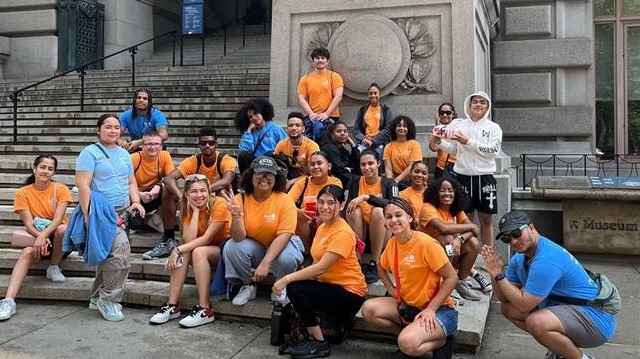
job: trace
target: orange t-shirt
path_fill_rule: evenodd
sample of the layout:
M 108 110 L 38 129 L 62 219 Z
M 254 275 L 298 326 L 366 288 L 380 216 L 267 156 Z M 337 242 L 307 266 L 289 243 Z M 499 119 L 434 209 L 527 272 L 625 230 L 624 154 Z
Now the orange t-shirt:
M 142 152 L 138 152 L 131 154 L 131 158 L 134 170 L 134 174 L 139 190 L 147 190 L 159 183 L 162 178 L 175 169 L 170 153 L 167 151 L 163 150 L 159 152 L 158 157 L 151 160 L 146 160 L 142 154 Z
M 404 244 L 398 242 L 395 236 L 391 237 L 380 258 L 380 266 L 397 276 L 394 263 L 397 255 L 397 261 L 401 287 L 401 297 L 409 305 L 424 309 L 437 293 L 442 282 L 442 277 L 436 272 L 450 261 L 439 242 L 426 234 L 418 231 L 413 231 L 411 238 Z M 449 295 L 442 304 L 453 308 L 455 303 Z
M 319 226 L 313 240 L 312 246 L 310 252 L 315 264 L 319 261 L 326 252 L 332 252 L 337 254 L 341 257 L 330 266 L 324 273 L 317 277 L 318 281 L 340 285 L 349 292 L 363 297 L 367 292 L 367 288 L 363 274 L 355 252 L 355 234 L 346 221 L 341 218 L 328 225 L 324 223 Z
M 201 163 L 198 171 L 197 157 L 196 155 L 192 155 L 181 162 L 178 168 L 184 179 L 189 175 L 199 173 L 205 175 L 211 184 L 217 181 L 222 175 L 217 173 L 217 164 L 213 163 L 210 167 L 206 167 L 204 163 L 204 159 L 201 159 Z M 222 158 L 220 168 L 223 173 L 229 171 L 235 172 L 236 164 L 236 160 L 229 155 L 223 155 L 216 151 L 215 155 L 218 159 Z
M 382 192 L 381 183 L 382 178 L 378 176 L 378 180 L 373 184 L 369 184 L 365 181 L 365 177 L 361 175 L 360 179 L 358 196 L 365 195 L 372 195 L 380 197 L 382 196 Z M 369 223 L 370 217 L 373 208 L 374 207 L 365 201 L 363 201 L 360 205 L 365 223 Z
M 55 182 L 53 182 L 44 190 L 40 191 L 32 184 L 24 186 L 17 190 L 14 196 L 14 205 L 13 212 L 17 214 L 24 210 L 28 210 L 33 218 L 39 217 L 45 219 L 53 220 L 55 214 L 53 208 L 54 200 L 53 195 L 54 189 L 54 185 L 57 186 L 55 199 L 56 207 L 66 202 L 70 204 L 74 202 L 70 190 L 66 185 Z M 64 216 L 61 223 L 67 223 L 68 219 Z
M 293 201 L 286 193 L 278 192 L 273 192 L 269 198 L 262 202 L 255 201 L 252 194 L 245 195 L 244 204 L 243 203 L 242 194 L 237 194 L 235 198 L 237 202 L 243 205 L 243 217 L 247 237 L 251 238 L 259 242 L 263 247 L 268 248 L 277 235 L 284 233 L 294 234 L 297 222 L 297 213 L 295 205 Z
M 312 182 L 312 177 L 308 177 L 304 179 L 298 180 L 291 188 L 288 193 L 289 196 L 295 203 L 299 200 L 300 196 L 304 196 L 300 208 L 305 208 L 306 203 L 317 203 L 317 196 L 321 189 L 326 186 L 331 184 L 336 185 L 342 188 L 342 182 L 337 178 L 332 176 L 328 176 L 326 181 L 322 184 L 317 185 Z M 308 182 L 306 190 L 302 193 L 304 187 L 305 181 L 309 181 Z
M 407 201 L 411 206 L 414 212 L 414 218 L 417 219 L 424 203 L 423 200 L 424 190 L 420 191 L 415 190 L 411 187 L 407 187 L 407 188 L 400 192 L 399 191 L 399 196 Z
M 390 160 L 392 165 L 393 175 L 397 176 L 401 173 L 414 162 L 422 161 L 422 152 L 420 144 L 415 140 L 410 140 L 403 142 L 393 141 L 386 145 L 384 149 L 383 156 L 383 160 Z
M 306 174 L 300 165 L 308 167 L 309 160 L 312 154 L 320 150 L 318 144 L 312 140 L 304 136 L 302 142 L 297 149 L 298 154 L 296 158 L 298 162 L 293 165 L 293 167 L 298 175 L 301 176 L 306 175 Z M 296 150 L 291 143 L 290 139 L 288 137 L 283 140 L 277 143 L 274 152 L 276 154 L 284 154 L 293 157 L 294 151 Z
M 230 237 L 231 214 L 223 198 L 213 196 L 211 197 L 214 203 L 207 218 L 206 212 L 200 214 L 198 220 L 198 225 L 197 236 L 199 237 L 205 234 L 208 227 L 209 226 L 216 222 L 224 222 L 222 228 L 210 239 L 209 243 L 215 245 L 219 245 L 226 239 Z M 188 211 L 182 214 L 182 229 L 188 226 L 192 218 L 192 211 Z
M 437 152 L 437 162 L 436 166 L 441 169 L 443 170 L 445 167 L 445 161 L 447 161 L 450 163 L 455 163 L 456 160 L 456 156 L 452 155 L 441 149 L 440 148 Z M 448 158 L 447 160 L 447 156 L 449 156 Z
M 430 203 L 425 203 L 420 213 L 419 220 L 419 225 L 421 230 L 422 230 L 430 236 L 435 237 L 440 234 L 433 226 L 429 226 L 429 224 L 433 219 L 437 218 L 444 223 L 457 224 L 462 223 L 468 219 L 464 211 L 460 211 L 456 216 L 452 216 L 450 212 L 445 210 L 436 208 Z
M 301 77 L 299 81 L 297 92 L 298 94 L 306 96 L 308 104 L 315 113 L 323 112 L 327 110 L 333 98 L 333 91 L 338 88 L 344 87 L 343 78 L 336 72 L 327 70 L 320 74 L 313 71 Z M 339 117 L 339 108 L 336 108 L 331 114 L 330 116 L 335 117 Z
M 365 128 L 365 137 L 370 140 L 374 138 L 379 132 L 381 112 L 381 106 L 374 106 L 370 105 L 367 110 L 364 116 Z

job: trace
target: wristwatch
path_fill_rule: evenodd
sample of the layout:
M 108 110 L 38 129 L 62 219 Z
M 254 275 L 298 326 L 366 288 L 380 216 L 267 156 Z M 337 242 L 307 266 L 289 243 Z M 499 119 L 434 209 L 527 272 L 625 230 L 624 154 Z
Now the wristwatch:
M 500 272 L 502 273 L 498 273 L 494 278 L 495 281 L 498 282 L 504 279 L 505 277 L 504 273 Z

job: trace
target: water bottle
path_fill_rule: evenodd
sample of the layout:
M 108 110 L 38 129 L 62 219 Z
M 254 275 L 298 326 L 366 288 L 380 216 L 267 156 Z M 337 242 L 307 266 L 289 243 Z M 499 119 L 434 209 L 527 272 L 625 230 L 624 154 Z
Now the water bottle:
M 282 303 L 275 302 L 273 308 L 271 316 L 271 336 L 270 341 L 271 345 L 276 346 L 283 345 L 284 341 L 283 314 L 283 307 Z

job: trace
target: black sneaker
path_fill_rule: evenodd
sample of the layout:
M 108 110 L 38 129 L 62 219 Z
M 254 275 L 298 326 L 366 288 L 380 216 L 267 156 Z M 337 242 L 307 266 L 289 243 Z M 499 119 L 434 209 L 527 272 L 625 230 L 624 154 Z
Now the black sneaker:
M 142 254 L 142 259 L 150 260 L 168 257 L 175 246 L 177 245 L 175 239 L 171 238 L 166 239 L 168 240 L 162 242 L 154 248 Z
M 433 353 L 432 358 L 435 359 L 452 359 L 453 357 L 454 347 L 455 343 L 455 339 L 453 335 L 450 335 L 446 337 L 446 341 L 444 345 L 441 347 L 434 350 Z
M 394 353 L 393 358 L 396 359 L 419 359 L 424 357 L 409 356 L 411 355 L 409 355 L 404 353 L 399 349 L 397 349 Z
M 366 283 L 370 284 L 373 283 L 377 282 L 379 278 L 378 273 L 377 267 L 377 263 L 373 261 L 370 261 L 370 263 L 366 265 L 363 266 L 363 272 L 365 279 Z
M 313 339 L 307 339 L 297 343 L 290 346 L 286 353 L 290 354 L 294 359 L 306 359 L 322 357 L 326 357 L 330 355 L 330 345 L 326 337 L 325 340 L 321 342 L 317 341 Z

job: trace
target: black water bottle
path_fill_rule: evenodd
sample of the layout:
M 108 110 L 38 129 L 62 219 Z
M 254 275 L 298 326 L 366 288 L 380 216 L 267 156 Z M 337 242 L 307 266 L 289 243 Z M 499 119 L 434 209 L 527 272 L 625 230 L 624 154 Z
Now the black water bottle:
M 271 345 L 276 346 L 283 345 L 284 341 L 283 314 L 283 304 L 275 302 L 273 308 L 271 316 L 271 336 L 270 341 Z

